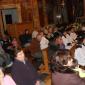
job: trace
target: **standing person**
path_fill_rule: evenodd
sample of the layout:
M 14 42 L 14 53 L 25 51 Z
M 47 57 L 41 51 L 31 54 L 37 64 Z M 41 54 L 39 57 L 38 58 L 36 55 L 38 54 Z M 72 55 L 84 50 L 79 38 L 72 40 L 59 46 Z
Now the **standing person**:
M 15 58 L 12 68 L 12 74 L 13 78 L 17 85 L 39 85 L 39 77 L 36 71 L 32 65 L 25 59 L 25 56 L 23 50 L 19 49 L 18 48 L 15 52 Z
M 85 32 L 81 32 L 78 36 L 78 45 L 79 45 L 77 49 L 75 51 L 75 59 L 77 59 L 79 64 L 82 66 L 85 66 Z

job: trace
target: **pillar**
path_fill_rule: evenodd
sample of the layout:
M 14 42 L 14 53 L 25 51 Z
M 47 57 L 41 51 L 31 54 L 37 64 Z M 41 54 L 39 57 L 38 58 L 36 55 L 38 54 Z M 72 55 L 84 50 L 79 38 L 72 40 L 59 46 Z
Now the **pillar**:
M 46 0 L 42 0 L 43 8 L 43 12 L 45 25 L 46 27 L 48 24 L 47 14 L 46 9 Z
M 84 12 L 83 16 L 85 16 L 85 0 L 83 0 L 83 4 L 84 10 L 83 9 Z
M 42 57 L 44 65 L 43 68 L 45 68 L 41 71 L 44 72 L 49 73 L 49 67 L 48 54 L 48 49 L 47 48 L 45 49 L 42 50 L 43 59 Z
M 31 0 L 32 6 L 31 4 L 32 8 L 33 20 L 33 24 L 34 28 L 40 29 L 40 24 L 39 15 L 38 4 L 37 0 Z

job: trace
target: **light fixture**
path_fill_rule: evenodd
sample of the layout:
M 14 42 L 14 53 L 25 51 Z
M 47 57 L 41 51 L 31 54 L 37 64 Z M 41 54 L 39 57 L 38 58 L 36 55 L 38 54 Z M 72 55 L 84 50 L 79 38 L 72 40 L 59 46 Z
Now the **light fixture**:
M 61 18 L 61 14 L 55 16 L 57 17 L 55 18 L 60 19 Z

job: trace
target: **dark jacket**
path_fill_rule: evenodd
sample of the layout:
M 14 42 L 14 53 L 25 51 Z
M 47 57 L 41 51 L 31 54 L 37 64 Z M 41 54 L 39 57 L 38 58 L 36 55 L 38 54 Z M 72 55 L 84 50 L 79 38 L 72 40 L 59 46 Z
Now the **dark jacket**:
M 80 78 L 77 74 L 73 73 L 64 73 L 54 72 L 56 73 L 52 73 L 52 85 L 85 85 L 85 80 Z
M 12 76 L 17 85 L 35 85 L 35 83 L 38 79 L 39 81 L 39 77 L 36 71 L 32 65 L 27 61 L 26 61 L 25 65 L 24 63 L 17 60 L 15 60 L 13 65 L 12 68 Z
M 19 36 L 19 39 L 22 46 L 23 44 L 23 46 L 28 43 L 30 43 L 32 39 L 30 34 L 23 34 Z

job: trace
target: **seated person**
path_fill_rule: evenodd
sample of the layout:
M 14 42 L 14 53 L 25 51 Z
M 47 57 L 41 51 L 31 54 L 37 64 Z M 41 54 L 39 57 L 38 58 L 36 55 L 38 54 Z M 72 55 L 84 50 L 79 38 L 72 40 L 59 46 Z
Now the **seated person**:
M 2 46 L 0 45 L 0 66 L 2 66 L 2 63 L 5 62 L 7 65 L 12 60 L 12 57 L 3 50 Z M 6 62 L 5 62 L 6 61 Z
M 58 35 L 61 34 L 58 30 L 58 28 L 56 26 L 53 30 L 53 36 L 54 38 Z
M 46 26 L 43 30 L 45 36 L 49 35 L 48 34 L 48 30 Z
M 85 66 L 85 33 L 83 32 L 80 34 L 79 34 L 77 39 L 78 41 L 77 40 L 78 44 L 78 48 L 75 49 L 75 59 L 77 59 L 79 64 L 83 66 Z
M 70 55 L 68 50 L 61 50 L 57 52 L 56 52 L 53 57 L 54 58 L 50 60 L 52 60 L 52 67 L 51 65 L 52 73 L 52 85 L 85 85 L 85 80 L 80 78 L 78 74 L 76 74 L 76 72 L 72 69 L 75 68 L 77 63 L 76 62 L 74 59 L 72 59 Z
M 62 36 L 58 34 L 53 41 L 53 42 L 50 43 L 50 47 L 54 49 L 56 51 L 59 49 L 65 49 L 65 46 L 62 39 Z
M 3 60 L 5 61 L 1 60 L 3 61 L 0 60 L 0 85 L 16 85 L 16 84 L 12 78 L 11 73 L 11 67 L 13 64 L 13 62 L 7 57 L 8 58 Z M 0 56 L 1 57 L 4 57 L 4 54 L 1 55 L 3 56 Z
M 53 32 L 53 28 L 51 27 L 48 28 L 48 33 L 46 37 L 49 41 L 53 40 L 54 37 Z
M 30 35 L 29 32 L 26 28 L 25 31 L 25 32 L 19 36 L 19 40 L 20 40 L 22 46 L 25 47 L 29 46 L 32 39 L 31 33 Z
M 84 31 L 85 31 L 85 24 L 83 24 L 81 30 Z
M 3 42 L 2 47 L 6 53 L 11 54 L 12 48 L 11 40 L 7 37 L 9 36 L 4 35 L 3 38 Z
M 15 52 L 15 58 L 12 68 L 12 77 L 17 85 L 39 85 L 39 76 L 35 69 L 30 62 L 27 61 L 25 57 L 24 53 L 22 49 L 17 49 Z
M 37 34 L 37 39 L 40 43 L 40 49 L 43 50 L 47 48 L 48 48 L 49 41 L 46 39 L 44 35 L 40 34 L 38 36 Z
M 42 52 L 40 48 L 40 42 L 35 38 L 33 38 L 31 43 L 29 47 L 31 55 L 33 58 L 34 63 L 35 61 L 35 65 L 34 65 L 38 70 L 40 65 L 41 65 L 42 61 Z M 37 37 L 38 37 L 38 36 L 37 35 Z M 28 53 L 28 52 L 27 51 L 27 53 Z
M 0 69 L 0 81 L 1 79 L 0 83 L 1 81 L 0 85 L 16 85 L 16 84 L 12 78 L 11 73 L 11 67 L 9 67 L 13 64 L 10 65 L 9 63 L 8 67 L 3 67 L 3 65 Z M 1 77 L 1 75 L 2 75 L 2 76 Z
M 63 42 L 62 37 L 61 35 L 57 35 L 52 42 L 49 43 L 49 47 L 48 52 L 49 56 L 53 55 L 54 53 L 60 49 L 65 49 L 65 46 Z
M 13 48 L 18 48 L 19 46 L 17 39 L 14 37 L 12 40 L 12 44 Z
M 36 38 L 36 37 L 38 34 L 38 30 L 34 30 L 32 33 L 32 39 Z
M 76 28 L 72 27 L 71 30 L 70 35 L 72 39 L 72 43 L 73 42 L 76 40 L 77 36 L 77 34 L 76 34 L 74 29 Z
M 69 45 L 67 44 L 70 43 L 68 37 L 69 39 L 69 36 L 65 30 L 63 33 L 63 34 L 62 38 L 65 45 L 65 46 Z

